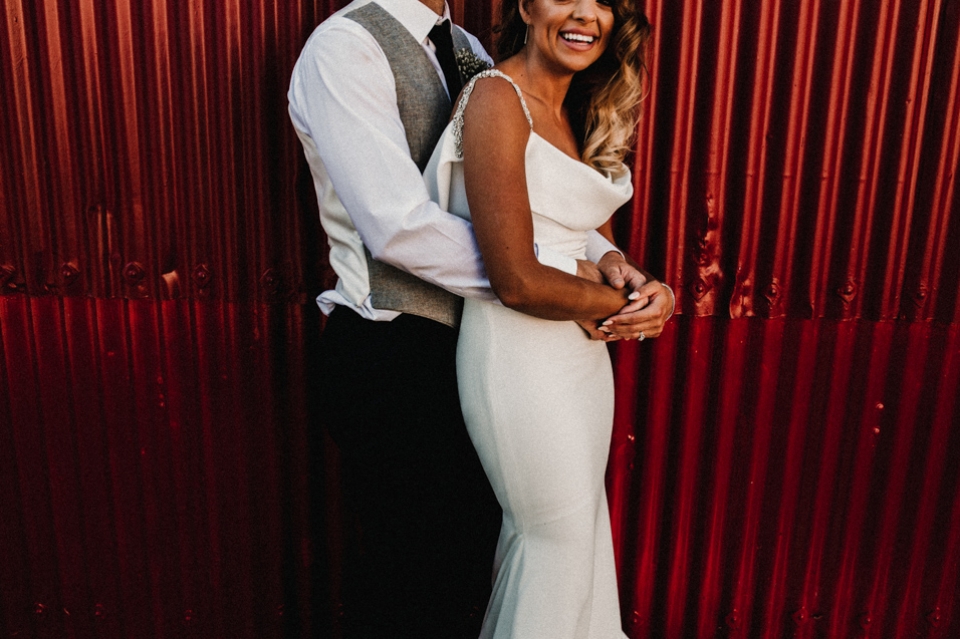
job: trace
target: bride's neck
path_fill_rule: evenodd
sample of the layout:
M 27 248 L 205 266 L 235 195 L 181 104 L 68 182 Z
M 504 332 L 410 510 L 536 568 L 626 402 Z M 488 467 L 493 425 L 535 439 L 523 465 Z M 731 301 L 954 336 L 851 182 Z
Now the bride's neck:
M 562 110 L 565 98 L 574 75 L 566 70 L 560 71 L 551 68 L 536 56 L 525 50 L 520 53 L 522 57 L 520 62 L 525 82 L 524 91 L 534 97 L 559 114 Z

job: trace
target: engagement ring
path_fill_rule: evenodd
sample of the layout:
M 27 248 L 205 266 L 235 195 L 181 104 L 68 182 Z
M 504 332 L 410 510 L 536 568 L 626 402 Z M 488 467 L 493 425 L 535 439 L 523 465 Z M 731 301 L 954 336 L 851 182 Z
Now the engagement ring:
M 638 341 L 643 341 L 645 338 L 646 337 L 643 331 L 640 331 L 638 338 L 637 337 Z

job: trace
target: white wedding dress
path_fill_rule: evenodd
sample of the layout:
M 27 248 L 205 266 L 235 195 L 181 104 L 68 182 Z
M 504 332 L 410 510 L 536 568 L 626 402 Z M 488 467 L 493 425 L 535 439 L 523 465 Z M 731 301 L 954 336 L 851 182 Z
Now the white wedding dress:
M 613 378 L 605 343 L 590 340 L 575 322 L 543 320 L 517 312 L 498 304 L 467 299 L 465 305 L 457 353 L 457 371 L 461 401 L 467 428 L 504 513 L 494 568 L 494 585 L 480 637 L 489 639 L 623 639 L 612 540 L 604 482 L 613 418 Z M 570 157 L 536 134 L 520 89 L 500 71 L 488 70 L 477 77 L 499 77 L 513 83 L 532 128 L 525 153 L 525 171 L 537 245 L 583 260 L 587 231 L 602 225 L 633 193 L 628 169 L 611 178 Z M 469 218 L 457 138 L 474 80 L 466 86 L 460 108 L 444 133 L 424 174 L 432 195 L 442 207 L 462 217 Z

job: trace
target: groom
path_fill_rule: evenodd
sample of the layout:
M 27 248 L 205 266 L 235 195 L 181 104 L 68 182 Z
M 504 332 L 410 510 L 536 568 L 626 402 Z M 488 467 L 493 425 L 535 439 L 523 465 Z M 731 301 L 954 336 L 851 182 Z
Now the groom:
M 320 341 L 322 412 L 341 453 L 345 505 L 357 525 L 346 556 L 342 597 L 344 637 L 476 638 L 488 596 L 501 513 L 463 426 L 455 372 L 455 351 L 462 296 L 494 300 L 469 223 L 440 209 L 428 196 L 420 174 L 447 122 L 463 82 L 454 51 L 490 60 L 476 38 L 451 24 L 445 0 L 357 0 L 321 24 L 309 38 L 294 69 L 288 94 L 290 114 L 312 173 L 338 285 L 317 299 L 329 319 Z M 640 325 L 654 338 L 672 311 L 673 297 L 628 263 L 612 244 L 594 232 L 587 252 L 611 284 L 639 289 L 641 298 L 603 329 L 622 336 L 636 336 Z M 584 275 L 592 266 L 541 248 L 541 263 Z M 594 339 L 610 338 L 590 326 Z

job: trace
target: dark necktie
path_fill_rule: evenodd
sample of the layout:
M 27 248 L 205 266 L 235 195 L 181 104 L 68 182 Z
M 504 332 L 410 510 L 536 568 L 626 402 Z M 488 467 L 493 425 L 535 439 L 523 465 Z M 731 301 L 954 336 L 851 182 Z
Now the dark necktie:
M 456 62 L 451 32 L 451 24 L 449 20 L 445 20 L 431 28 L 429 36 L 436 49 L 436 55 L 445 79 L 451 101 L 455 101 L 462 87 L 459 68 Z

